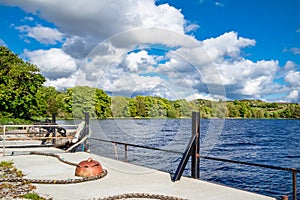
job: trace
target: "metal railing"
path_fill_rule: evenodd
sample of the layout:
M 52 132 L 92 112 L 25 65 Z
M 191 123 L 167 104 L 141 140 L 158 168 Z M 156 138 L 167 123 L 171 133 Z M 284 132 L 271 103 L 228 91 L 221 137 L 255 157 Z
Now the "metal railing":
M 226 159 L 213 157 L 205 156 L 201 156 L 200 154 L 199 158 L 204 159 L 218 161 L 243 165 L 263 168 L 276 170 L 292 172 L 293 190 L 293 200 L 297 200 L 297 173 L 300 173 L 300 170 L 295 168 L 287 168 L 262 164 L 253 163 L 240 161 Z M 181 155 L 185 154 L 184 153 L 177 151 L 152 147 L 134 144 L 122 142 L 115 141 L 111 140 L 107 140 L 103 139 L 90 137 L 89 139 L 108 143 L 112 143 L 115 147 L 116 149 L 116 145 L 124 145 L 125 159 L 127 162 L 128 158 L 128 146 L 133 147 L 151 150 L 153 150 L 170 153 Z
M 79 141 L 74 144 L 65 151 L 70 152 L 74 151 L 77 146 L 82 144 L 82 151 L 88 151 L 89 146 L 87 141 L 89 136 L 89 113 L 85 112 L 84 115 L 84 126 L 82 132 L 78 133 L 81 135 L 76 136 L 79 125 L 62 125 L 56 124 L 56 116 L 54 112 L 52 115 L 52 120 L 46 119 L 45 122 L 36 123 L 31 125 L 1 125 L 0 128 L 2 128 L 3 132 L 0 132 L 0 142 L 2 138 L 2 148 L 3 158 L 5 155 L 5 148 L 8 147 L 6 143 L 7 140 L 42 140 L 42 144 L 36 145 L 26 145 L 26 147 L 57 147 L 57 139 L 73 139 L 75 136 L 68 136 L 65 134 L 61 134 L 62 136 L 57 135 L 58 130 L 64 127 L 75 127 L 76 134 L 75 135 Z M 34 132 L 28 131 L 21 133 L 12 133 L 15 135 L 27 134 L 27 137 L 17 138 L 7 138 L 7 128 L 11 129 L 12 128 L 21 128 L 24 130 L 28 130 L 29 128 L 33 129 L 37 128 L 40 130 Z M 43 145 L 44 142 L 49 139 L 52 139 L 52 145 Z M 12 146 L 12 148 L 24 148 L 24 146 Z M 46 134 L 41 132 L 42 129 L 44 129 L 44 132 L 48 132 Z M 37 137 L 33 137 L 32 135 L 37 135 Z M 52 134 L 52 136 L 49 135 Z
M 292 184 L 293 182 L 292 194 L 293 200 L 297 200 L 297 173 L 300 173 L 300 170 L 295 168 L 288 168 L 269 165 L 253 163 L 233 160 L 226 159 L 206 156 L 201 156 L 199 153 L 199 140 L 200 134 L 199 129 L 200 131 L 199 113 L 193 114 L 192 123 L 192 136 L 188 145 L 184 153 L 182 152 L 171 150 L 134 144 L 124 142 L 120 142 L 116 141 L 90 137 L 89 139 L 103 142 L 112 143 L 116 150 L 116 145 L 124 145 L 125 156 L 125 160 L 128 160 L 128 156 L 127 152 L 128 150 L 128 146 L 145 149 L 154 150 L 165 152 L 182 155 L 182 157 L 178 167 L 177 168 L 176 172 L 172 178 L 172 181 L 176 181 L 179 180 L 186 165 L 190 157 L 192 158 L 191 167 L 191 177 L 195 178 L 199 178 L 199 172 L 200 168 L 199 159 L 204 159 L 223 162 L 249 166 L 264 168 L 283 171 L 287 171 L 292 173 Z M 283 195 L 283 199 L 287 199 L 287 197 Z
M 11 141 L 14 140 L 18 141 L 31 140 L 46 140 L 50 139 L 52 140 L 52 144 L 48 145 L 30 145 L 28 146 L 35 147 L 47 147 L 52 146 L 56 147 L 58 138 L 59 139 L 63 139 L 61 138 L 67 139 L 71 137 L 65 136 L 58 136 L 57 131 L 56 129 L 62 127 L 73 127 L 77 128 L 77 125 L 61 125 L 53 124 L 49 125 L 45 124 L 37 124 L 33 125 L 4 125 L 0 126 L 0 131 L 2 128 L 2 132 L 0 132 L 0 138 L 2 141 L 2 149 L 3 157 L 5 156 L 5 152 L 6 148 L 18 148 L 18 146 L 11 146 L 7 144 L 7 141 Z M 52 131 L 53 136 L 43 136 L 46 134 L 41 130 L 47 128 L 53 128 L 53 133 Z M 19 131 L 11 133 L 7 129 L 12 129 L 12 128 Z M 37 128 L 39 130 L 35 131 L 29 131 L 29 129 L 35 130 L 33 129 Z M 16 136 L 21 136 L 19 135 L 23 135 L 23 137 L 18 137 Z M 43 131 L 47 133 L 47 130 Z M 8 137 L 11 136 L 13 137 Z M 23 147 L 25 146 L 20 146 Z

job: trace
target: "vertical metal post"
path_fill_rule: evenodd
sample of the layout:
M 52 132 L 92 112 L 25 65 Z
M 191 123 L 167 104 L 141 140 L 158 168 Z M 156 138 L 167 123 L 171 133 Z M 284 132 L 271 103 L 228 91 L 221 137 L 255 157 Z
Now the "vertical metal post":
M 56 126 L 53 126 L 53 134 L 55 134 L 51 136 L 53 137 L 54 136 L 53 140 L 52 138 L 52 142 L 56 148 L 57 146 L 57 139 Z
M 113 141 L 114 149 L 114 155 L 116 160 L 118 160 L 117 146 L 118 145 L 114 142 Z
M 191 156 L 192 158 L 191 166 L 192 168 L 191 176 L 194 178 L 199 178 L 199 164 L 200 166 L 199 157 L 199 149 L 200 123 L 200 113 L 198 112 L 193 112 L 192 115 L 192 135 L 189 143 L 183 155 L 175 173 L 173 177 L 172 176 L 172 181 L 176 181 L 180 180 L 180 179 L 188 161 Z
M 87 112 L 83 113 L 85 114 L 85 125 L 84 136 L 90 135 L 89 134 L 89 113 Z M 88 140 L 85 140 L 83 146 L 83 151 L 88 151 Z
M 3 157 L 5 157 L 5 146 L 6 140 L 5 142 L 6 134 L 6 127 L 4 124 L 3 129 Z
M 192 171 L 191 172 L 191 176 L 198 179 L 199 177 L 199 169 L 200 165 L 199 152 L 200 143 L 199 145 L 200 131 L 200 113 L 198 112 L 193 112 L 192 115 L 192 135 L 195 136 L 194 144 L 193 146 L 192 153 L 191 157 L 192 157 L 191 163 L 191 167 Z
M 56 123 L 56 114 L 54 113 L 52 113 L 52 123 Z
M 297 170 L 295 169 L 292 170 L 293 178 L 293 199 L 296 200 L 297 200 Z
M 124 146 L 125 154 L 125 160 L 127 163 L 128 160 L 127 147 L 129 145 L 125 144 Z

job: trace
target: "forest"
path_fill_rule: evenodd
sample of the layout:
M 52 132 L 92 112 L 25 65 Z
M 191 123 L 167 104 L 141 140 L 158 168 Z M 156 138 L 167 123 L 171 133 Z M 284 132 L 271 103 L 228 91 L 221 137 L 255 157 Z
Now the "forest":
M 93 88 L 86 86 L 78 86 L 61 91 L 56 90 L 56 88 L 43 86 L 46 80 L 37 66 L 23 60 L 17 55 L 12 52 L 6 47 L 0 45 L 0 123 L 9 119 L 20 119 L 32 121 L 51 116 L 55 112 L 57 117 L 65 119 L 78 118 L 82 118 L 85 112 L 89 112 L 91 118 L 99 119 L 114 118 L 182 118 L 191 117 L 192 111 L 199 111 L 202 118 L 287 118 L 300 119 L 300 105 L 297 103 L 288 103 L 266 102 L 259 100 L 253 100 L 215 101 L 200 99 L 194 100 L 189 102 L 185 99 L 171 100 L 164 98 L 153 96 L 137 96 L 133 97 L 115 96 L 110 96 L 104 91 L 98 88 Z

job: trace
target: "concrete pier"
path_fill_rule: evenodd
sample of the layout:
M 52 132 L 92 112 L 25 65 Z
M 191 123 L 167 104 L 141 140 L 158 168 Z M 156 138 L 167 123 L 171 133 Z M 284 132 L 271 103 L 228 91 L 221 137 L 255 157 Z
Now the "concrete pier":
M 6 160 L 14 162 L 15 166 L 25 174 L 26 178 L 41 179 L 70 179 L 75 178 L 75 167 L 64 163 L 53 157 L 38 155 L 29 155 L 28 152 L 32 151 L 36 151 L 54 153 L 58 155 L 65 160 L 71 162 L 78 163 L 83 160 L 90 158 L 99 162 L 109 173 L 103 178 L 98 180 L 81 183 L 71 184 L 33 184 L 37 187 L 36 192 L 40 194 L 49 195 L 55 199 L 59 200 L 78 199 L 95 199 L 117 195 L 131 193 L 140 193 L 157 194 L 178 197 L 186 199 L 195 200 L 203 199 L 208 200 L 267 200 L 276 199 L 265 196 L 224 186 L 186 177 L 182 177 L 180 181 L 172 182 L 169 174 L 164 172 L 135 165 L 84 152 L 70 153 L 66 153 L 60 150 L 53 148 L 44 148 L 38 149 L 34 148 L 21 151 L 10 149 L 9 151 L 15 153 L 9 153 L 4 157 L 0 157 L 0 161 Z

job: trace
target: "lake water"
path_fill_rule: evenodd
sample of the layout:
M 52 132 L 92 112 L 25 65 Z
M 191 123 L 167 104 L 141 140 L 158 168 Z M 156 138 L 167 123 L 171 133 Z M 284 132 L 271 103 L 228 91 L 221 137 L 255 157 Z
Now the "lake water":
M 200 125 L 201 135 L 200 154 L 206 156 L 215 157 L 261 164 L 300 169 L 300 120 L 277 120 L 247 119 L 200 119 Z M 91 120 L 90 125 L 92 132 L 92 137 L 123 142 L 184 152 L 191 135 L 191 119 L 138 119 L 118 120 Z M 280 199 L 282 195 L 289 195 L 290 200 L 292 197 L 292 176 L 291 172 L 281 171 L 248 166 L 201 159 L 200 162 L 200 179 L 274 197 Z M 176 154 L 150 150 L 132 147 L 128 147 L 128 162 L 168 172 L 174 174 L 179 163 L 181 156 Z M 92 153 L 125 161 L 124 146 L 120 145 L 116 148 L 110 143 L 106 143 L 95 140 L 90 140 L 90 149 Z M 190 176 L 190 163 L 183 175 Z M 300 197 L 300 175 L 298 175 L 298 197 Z M 66 121 L 61 121 L 61 123 L 66 123 Z

